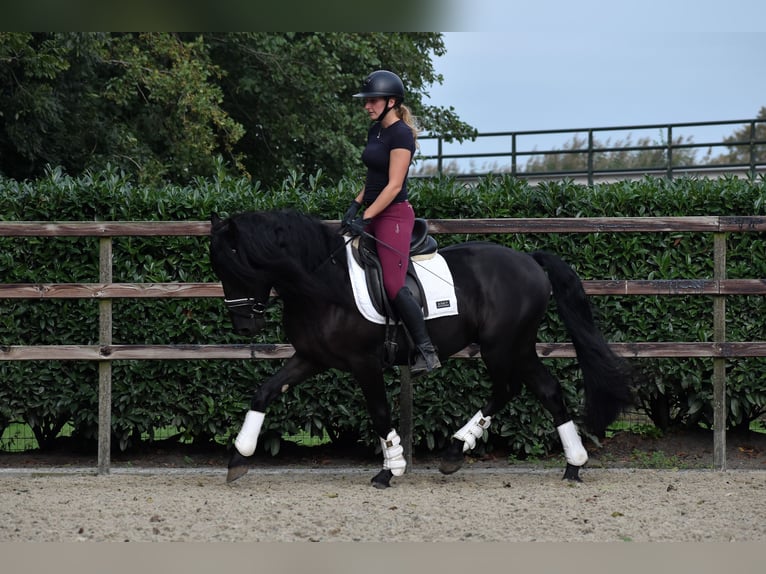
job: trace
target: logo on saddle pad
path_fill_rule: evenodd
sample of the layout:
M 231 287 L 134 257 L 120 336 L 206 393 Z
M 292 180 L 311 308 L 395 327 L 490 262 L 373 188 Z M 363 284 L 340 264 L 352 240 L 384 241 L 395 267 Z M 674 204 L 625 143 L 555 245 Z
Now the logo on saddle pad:
M 452 275 L 443 257 L 436 252 L 436 242 L 428 235 L 429 241 L 412 241 L 416 248 L 411 250 L 406 283 L 421 306 L 426 320 L 444 316 L 457 315 L 458 311 Z M 357 307 L 362 315 L 369 321 L 385 325 L 389 307 L 382 280 L 382 273 L 373 238 L 355 239 L 346 243 L 348 268 Z

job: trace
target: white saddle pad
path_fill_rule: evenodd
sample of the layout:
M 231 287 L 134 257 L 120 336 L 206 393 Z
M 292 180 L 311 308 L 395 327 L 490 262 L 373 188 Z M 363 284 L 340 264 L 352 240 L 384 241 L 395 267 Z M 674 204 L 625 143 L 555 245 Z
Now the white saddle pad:
M 415 270 L 426 297 L 426 308 L 425 316 L 426 320 L 458 314 L 458 310 L 452 274 L 443 257 L 439 253 L 422 256 L 416 256 L 412 258 Z M 356 261 L 352 252 L 352 242 L 348 241 L 346 247 L 348 269 L 357 308 L 366 319 L 376 324 L 385 324 L 386 318 L 378 312 L 373 303 L 367 287 L 364 269 Z

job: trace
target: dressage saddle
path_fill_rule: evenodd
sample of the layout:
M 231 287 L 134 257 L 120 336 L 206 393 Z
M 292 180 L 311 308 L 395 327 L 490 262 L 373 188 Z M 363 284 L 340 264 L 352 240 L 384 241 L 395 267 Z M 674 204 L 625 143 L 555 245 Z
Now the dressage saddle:
M 374 307 L 381 315 L 391 318 L 396 317 L 387 298 L 383 284 L 382 275 L 382 270 L 377 253 L 375 238 L 369 235 L 357 237 L 352 243 L 352 253 L 355 260 L 364 270 L 367 287 Z M 412 261 L 412 257 L 432 255 L 437 251 L 437 242 L 428 232 L 428 224 L 426 220 L 421 218 L 415 218 L 409 252 L 409 261 L 405 285 L 409 287 L 415 299 L 422 306 L 426 318 L 428 311 L 425 302 L 424 291 Z

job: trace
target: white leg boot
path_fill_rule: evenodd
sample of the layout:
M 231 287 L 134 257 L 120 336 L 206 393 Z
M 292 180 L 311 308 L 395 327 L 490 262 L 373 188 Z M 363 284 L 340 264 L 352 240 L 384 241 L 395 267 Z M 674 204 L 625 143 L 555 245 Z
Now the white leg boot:
M 406 461 L 403 455 L 404 450 L 401 444 L 401 440 L 396 430 L 391 430 L 386 438 L 380 438 L 382 450 L 384 458 L 384 469 L 390 470 L 394 476 L 401 476 L 405 473 L 406 467 Z
M 566 459 L 569 464 L 579 467 L 583 466 L 588 461 L 588 455 L 583 445 L 575 425 L 572 420 L 557 427 L 558 432 L 563 446 Z
M 243 425 L 234 442 L 235 447 L 240 454 L 247 457 L 252 455 L 255 451 L 258 439 L 263 422 L 265 418 L 265 413 L 251 410 L 247 413 Z
M 488 429 L 491 423 L 491 417 L 483 415 L 480 409 L 472 418 L 468 423 L 454 434 L 452 437 L 464 441 L 463 452 L 467 452 L 475 447 L 477 439 L 483 437 L 485 429 Z

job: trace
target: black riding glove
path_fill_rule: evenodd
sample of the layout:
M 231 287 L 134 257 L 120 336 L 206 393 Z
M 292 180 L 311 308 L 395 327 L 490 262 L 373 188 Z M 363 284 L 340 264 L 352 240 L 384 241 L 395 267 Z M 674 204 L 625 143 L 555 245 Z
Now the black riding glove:
M 371 219 L 365 219 L 360 216 L 352 220 L 346 227 L 343 232 L 348 234 L 352 237 L 361 236 L 365 231 L 365 227 L 370 223 Z
M 341 231 L 345 231 L 349 226 L 356 216 L 358 212 L 362 205 L 355 200 L 353 200 L 341 221 Z

